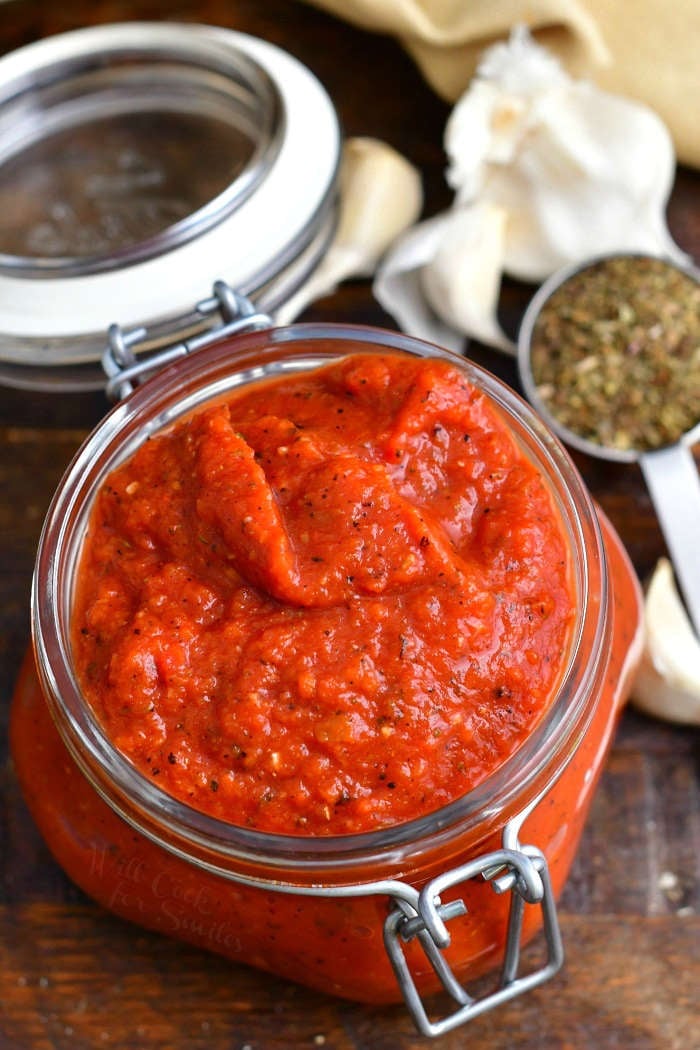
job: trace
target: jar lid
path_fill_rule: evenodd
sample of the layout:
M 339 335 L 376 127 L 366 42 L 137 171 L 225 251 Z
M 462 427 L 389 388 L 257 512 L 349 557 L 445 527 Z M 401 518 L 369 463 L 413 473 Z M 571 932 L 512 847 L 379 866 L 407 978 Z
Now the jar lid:
M 303 282 L 326 248 L 335 226 L 337 172 L 341 145 L 337 116 L 326 92 L 310 71 L 290 55 L 262 40 L 227 29 L 170 23 L 128 23 L 93 27 L 50 37 L 0 59 L 0 203 L 5 219 L 0 236 L 0 382 L 19 387 L 79 389 L 101 386 L 99 365 L 111 323 L 145 329 L 144 348 L 161 345 L 208 326 L 195 308 L 219 279 L 253 300 L 260 310 L 272 311 Z

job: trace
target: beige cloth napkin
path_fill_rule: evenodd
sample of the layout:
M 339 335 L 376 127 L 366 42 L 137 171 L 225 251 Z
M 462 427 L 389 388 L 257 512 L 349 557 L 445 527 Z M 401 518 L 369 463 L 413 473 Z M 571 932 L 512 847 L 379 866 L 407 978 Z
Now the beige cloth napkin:
M 600 87 L 648 103 L 670 128 L 679 160 L 700 168 L 700 0 L 309 0 L 316 5 L 364 28 L 397 36 L 416 61 L 430 84 L 443 97 L 454 102 L 463 92 L 472 76 L 481 51 L 499 38 L 505 38 L 516 23 L 527 24 L 537 40 L 558 55 L 569 73 L 590 78 Z

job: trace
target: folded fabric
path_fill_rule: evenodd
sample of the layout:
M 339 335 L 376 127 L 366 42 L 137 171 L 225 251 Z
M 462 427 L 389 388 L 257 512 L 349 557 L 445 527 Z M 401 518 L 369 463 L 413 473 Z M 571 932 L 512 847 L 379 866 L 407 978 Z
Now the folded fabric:
M 407 0 L 309 0 L 360 27 L 397 36 L 411 54 L 434 89 L 448 100 L 456 100 L 467 87 L 483 50 L 498 39 L 507 37 L 515 23 L 528 24 L 536 39 L 559 57 L 570 74 L 589 77 L 600 87 L 645 102 L 655 110 L 669 128 L 680 161 L 700 168 L 700 109 L 696 103 L 700 93 L 700 0 L 637 0 L 636 4 L 615 0 Z

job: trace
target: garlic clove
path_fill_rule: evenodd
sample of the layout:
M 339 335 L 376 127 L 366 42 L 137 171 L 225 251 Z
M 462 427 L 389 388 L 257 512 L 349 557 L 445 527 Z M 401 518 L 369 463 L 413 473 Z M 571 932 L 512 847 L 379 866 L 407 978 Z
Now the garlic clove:
M 370 137 L 355 137 L 347 140 L 344 147 L 339 179 L 341 202 L 341 213 L 335 243 L 337 247 L 354 251 L 356 260 L 354 273 L 358 276 L 369 277 L 374 273 L 379 261 L 393 241 L 417 220 L 423 205 L 422 181 L 419 172 L 408 160 L 386 143 Z
M 501 282 L 506 214 L 503 209 L 487 204 L 452 209 L 441 231 L 434 254 L 420 272 L 421 287 L 428 301 L 438 316 L 452 328 L 511 354 L 515 354 L 515 347 L 500 327 L 496 313 Z
M 631 703 L 642 711 L 668 721 L 685 724 L 700 724 L 700 641 L 694 633 L 674 581 L 672 566 L 668 559 L 662 558 L 658 562 L 647 589 L 645 600 L 645 640 L 641 663 L 633 686 Z
M 351 277 L 368 277 L 374 274 L 380 260 L 399 235 L 416 221 L 422 208 L 423 198 L 421 178 L 416 168 L 398 152 L 382 141 L 367 137 L 355 137 L 345 141 L 339 175 L 340 205 L 338 227 L 327 253 L 307 282 L 276 311 L 275 322 L 280 325 L 289 323 L 313 301 L 331 293 L 340 282 Z

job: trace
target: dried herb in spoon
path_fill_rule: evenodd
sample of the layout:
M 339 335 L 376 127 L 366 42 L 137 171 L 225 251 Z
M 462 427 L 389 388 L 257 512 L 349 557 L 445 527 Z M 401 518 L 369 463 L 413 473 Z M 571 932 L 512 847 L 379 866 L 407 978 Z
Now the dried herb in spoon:
M 546 301 L 534 325 L 531 340 L 531 369 L 540 398 L 553 417 L 569 430 L 594 443 L 615 449 L 647 451 L 669 445 L 700 421 L 700 282 L 662 259 L 643 256 L 619 256 L 603 259 L 580 271 L 560 285 Z

